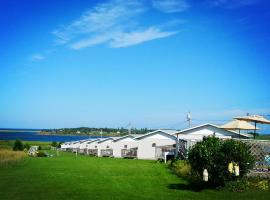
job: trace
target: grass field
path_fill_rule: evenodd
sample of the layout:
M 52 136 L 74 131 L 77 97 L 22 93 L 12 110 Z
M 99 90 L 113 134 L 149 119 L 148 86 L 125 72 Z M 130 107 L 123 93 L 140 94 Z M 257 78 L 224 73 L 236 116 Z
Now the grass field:
M 256 139 L 261 140 L 270 140 L 270 135 L 266 134 L 268 135 L 264 135 L 260 134 L 262 135 L 256 136 Z
M 185 181 L 177 177 L 169 171 L 164 164 L 158 163 L 154 161 L 118 159 L 108 158 L 99 158 L 84 156 L 78 156 L 76 159 L 75 154 L 60 152 L 60 157 L 55 156 L 50 158 L 27 158 L 23 161 L 15 166 L 0 169 L 0 199 L 6 200 L 10 199 L 15 200 L 22 200 L 32 198 L 40 200 L 71 199 L 76 199 L 81 200 L 92 199 L 151 199 L 155 200 L 162 199 L 166 200 L 175 199 L 269 199 L 270 192 L 256 191 L 249 191 L 242 193 L 235 193 L 227 191 L 205 190 L 199 192 L 190 190 Z

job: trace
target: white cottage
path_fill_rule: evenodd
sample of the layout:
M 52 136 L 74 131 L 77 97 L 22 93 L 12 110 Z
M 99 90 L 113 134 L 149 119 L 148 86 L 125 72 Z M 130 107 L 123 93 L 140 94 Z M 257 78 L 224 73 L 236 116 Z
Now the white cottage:
M 90 139 L 80 142 L 79 147 L 79 153 L 80 153 L 82 154 L 87 153 L 87 146 L 88 142 L 92 141 L 92 139 Z
M 98 156 L 102 156 L 100 157 L 104 156 L 109 157 L 113 156 L 113 138 L 107 138 L 105 139 L 104 139 L 98 142 L 98 147 L 97 145 L 98 151 Z
M 175 146 L 176 144 L 177 139 L 176 136 L 167 133 L 161 130 L 157 130 L 146 134 L 136 138 L 138 141 L 138 151 L 137 155 L 138 159 L 158 159 L 158 157 L 156 155 L 156 151 L 157 147 L 162 147 L 162 146 L 166 147 L 171 146 Z
M 78 151 L 80 143 L 80 141 L 75 141 L 70 144 L 71 151 L 75 153 L 76 152 Z
M 67 151 L 68 150 L 70 146 L 68 142 L 64 142 L 66 143 L 61 144 L 61 151 Z
M 98 142 L 101 140 L 99 139 L 93 139 L 95 140 L 90 140 L 92 141 L 87 142 L 86 147 L 87 151 L 86 149 L 88 155 L 98 156 Z
M 114 140 L 113 145 L 113 156 L 119 158 L 123 157 L 135 158 L 137 157 L 137 153 L 138 143 L 134 136 L 130 135 L 125 135 L 127 136 L 124 136 Z

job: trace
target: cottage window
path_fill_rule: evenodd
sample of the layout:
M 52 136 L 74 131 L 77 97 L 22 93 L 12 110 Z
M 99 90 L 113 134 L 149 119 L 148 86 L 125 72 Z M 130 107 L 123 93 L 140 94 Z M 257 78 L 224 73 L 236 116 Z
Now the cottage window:
M 124 145 L 124 148 L 127 148 L 127 145 Z
M 97 146 L 94 147 L 97 148 Z
M 152 143 L 152 147 L 156 147 L 156 143 Z
M 106 148 L 109 148 L 109 146 L 106 146 Z

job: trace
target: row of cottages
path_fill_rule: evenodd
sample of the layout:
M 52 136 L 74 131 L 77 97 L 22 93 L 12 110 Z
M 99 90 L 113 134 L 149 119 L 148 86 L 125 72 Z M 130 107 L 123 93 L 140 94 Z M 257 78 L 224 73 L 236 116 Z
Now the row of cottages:
M 77 141 L 70 144 L 63 144 L 63 149 L 68 147 L 74 152 L 78 152 L 96 156 L 102 156 L 122 158 L 154 159 L 164 158 L 168 155 L 174 155 L 176 148 L 176 144 L 180 144 L 180 148 L 188 149 L 192 146 L 197 142 L 203 140 L 203 137 L 213 136 L 224 139 L 233 138 L 250 138 L 251 136 L 247 134 L 240 134 L 236 132 L 223 129 L 215 125 L 211 124 L 204 124 L 199 126 L 194 127 L 180 131 L 164 130 L 158 130 L 145 134 L 141 136 L 135 137 L 131 135 L 127 135 L 116 139 L 110 138 L 89 140 Z

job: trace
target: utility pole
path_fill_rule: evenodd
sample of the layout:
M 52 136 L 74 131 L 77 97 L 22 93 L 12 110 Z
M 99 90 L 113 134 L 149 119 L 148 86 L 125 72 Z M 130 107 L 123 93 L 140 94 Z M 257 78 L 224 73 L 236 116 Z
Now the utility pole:
M 103 133 L 102 128 L 100 132 L 101 138 L 102 140 L 102 135 Z
M 188 111 L 187 118 L 189 128 L 191 128 L 191 113 L 189 112 Z

